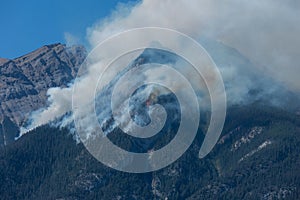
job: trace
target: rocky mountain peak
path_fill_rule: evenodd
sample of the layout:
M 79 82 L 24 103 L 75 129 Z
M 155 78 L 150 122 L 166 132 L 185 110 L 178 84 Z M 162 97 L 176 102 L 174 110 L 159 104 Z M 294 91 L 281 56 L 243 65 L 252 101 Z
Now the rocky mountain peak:
M 54 87 L 65 87 L 69 82 L 75 78 L 78 69 L 85 58 L 86 54 L 86 49 L 82 46 L 76 46 L 68 47 L 63 44 L 58 43 L 56 44 L 46 45 L 23 56 L 11 60 L 5 59 L 0 59 L 0 125 L 4 120 L 4 118 L 8 118 L 19 127 L 24 122 L 31 112 L 45 106 L 47 102 L 47 97 L 46 93 L 49 88 Z M 4 137 L 5 133 L 1 133 L 0 137 Z
M 4 64 L 4 63 L 9 61 L 9 59 L 4 58 L 0 58 L 0 65 Z
M 15 62 L 18 63 L 24 63 L 32 61 L 32 60 L 37 59 L 42 56 L 43 56 L 47 53 L 52 51 L 57 52 L 58 52 L 64 49 L 65 47 L 66 46 L 59 43 L 55 43 L 57 44 L 46 45 L 42 46 L 42 47 L 35 50 L 29 53 L 14 59 Z

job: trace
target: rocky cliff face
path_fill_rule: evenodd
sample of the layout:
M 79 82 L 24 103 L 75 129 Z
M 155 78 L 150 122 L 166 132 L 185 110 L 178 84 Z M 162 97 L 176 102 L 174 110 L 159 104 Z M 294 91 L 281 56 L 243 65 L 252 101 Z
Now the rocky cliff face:
M 46 104 L 47 97 L 46 93 L 49 87 L 65 87 L 76 75 L 77 70 L 83 61 L 86 55 L 86 51 L 83 46 L 77 46 L 67 47 L 59 43 L 58 44 L 46 45 L 28 54 L 12 60 L 4 59 L 0 59 L 0 122 L 1 126 L 5 127 L 8 120 L 18 126 L 22 125 L 31 112 L 40 108 Z M 14 138 L 11 136 L 7 136 L 5 131 L 0 131 L 0 141 L 3 140 L 2 144 L 9 142 L 6 138 Z

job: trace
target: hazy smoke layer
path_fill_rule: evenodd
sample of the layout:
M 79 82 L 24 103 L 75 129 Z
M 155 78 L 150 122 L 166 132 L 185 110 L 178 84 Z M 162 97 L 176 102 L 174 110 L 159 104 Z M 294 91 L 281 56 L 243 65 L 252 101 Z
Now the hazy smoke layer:
M 174 1 L 170 0 L 145 0 L 130 9 L 123 5 L 108 18 L 99 22 L 92 27 L 88 29 L 88 37 L 92 45 L 96 45 L 100 41 L 115 33 L 131 28 L 149 26 L 158 26 L 172 28 L 183 32 L 197 39 L 204 35 L 221 41 L 228 45 L 237 49 L 253 61 L 259 66 L 267 70 L 274 77 L 287 85 L 291 89 L 300 91 L 300 80 L 298 76 L 300 69 L 300 41 L 298 37 L 300 33 L 300 2 L 292 0 L 283 1 L 277 0 L 269 0 L 261 1 L 257 0 L 249 1 L 244 0 L 240 1 L 230 0 L 221 1 L 213 0 L 191 0 L 187 1 L 181 0 Z
M 135 5 L 120 4 L 113 14 L 88 29 L 88 40 L 93 48 L 102 41 L 113 34 L 132 28 L 149 26 L 171 28 L 182 32 L 201 42 L 208 50 L 211 55 L 219 60 L 219 66 L 226 86 L 229 103 L 236 103 L 247 102 L 248 93 L 253 89 L 259 89 L 262 95 L 276 91 L 276 87 L 268 81 L 258 81 L 255 76 L 260 73 L 264 76 L 271 78 L 279 82 L 291 91 L 299 93 L 300 89 L 300 81 L 299 77 L 300 67 L 300 41 L 298 37 L 300 33 L 300 2 L 292 0 L 283 1 L 277 0 L 269 0 L 261 1 L 257 0 L 249 1 L 243 0 L 239 1 L 229 0 L 220 1 L 214 0 L 145 0 Z M 71 88 L 63 89 L 56 88 L 48 90 L 50 106 L 32 114 L 32 122 L 29 129 L 48 122 L 61 115 L 71 110 Z M 98 80 L 94 73 L 100 66 L 91 66 L 90 70 L 86 79 L 81 81 L 80 87 L 87 93 L 94 92 L 89 90 L 89 81 Z M 220 44 L 222 43 L 234 48 L 251 60 L 251 62 L 236 58 L 242 56 L 232 49 L 218 50 L 218 45 L 214 46 L 213 43 Z M 137 38 L 133 38 L 130 42 L 134 43 Z M 113 48 L 106 51 L 114 51 Z M 232 57 L 233 61 L 229 62 Z

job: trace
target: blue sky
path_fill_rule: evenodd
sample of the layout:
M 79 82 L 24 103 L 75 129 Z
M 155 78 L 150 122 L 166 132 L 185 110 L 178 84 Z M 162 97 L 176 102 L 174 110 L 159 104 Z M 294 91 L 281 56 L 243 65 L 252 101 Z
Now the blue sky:
M 111 13 L 119 2 L 126 3 L 126 0 L 76 0 L 69 1 L 61 0 L 5 0 L 0 2 L 0 57 L 12 59 L 27 53 L 46 44 L 50 44 L 60 42 L 65 44 L 64 33 L 70 33 L 79 38 L 82 43 L 85 43 L 86 28 L 90 26 L 97 21 Z

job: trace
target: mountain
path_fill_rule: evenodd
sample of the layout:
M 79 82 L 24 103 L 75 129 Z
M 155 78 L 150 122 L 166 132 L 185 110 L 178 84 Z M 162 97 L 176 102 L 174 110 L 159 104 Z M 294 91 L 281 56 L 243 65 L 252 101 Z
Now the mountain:
M 14 142 L 0 147 L 0 199 L 178 199 L 300 199 L 300 173 L 299 169 L 300 161 L 300 115 L 294 109 L 288 110 L 270 103 L 266 98 L 257 100 L 259 91 L 251 91 L 247 90 L 245 94 L 253 100 L 229 105 L 224 128 L 221 136 L 216 146 L 204 159 L 199 159 L 198 155 L 204 136 L 210 114 L 204 111 L 197 135 L 192 145 L 177 161 L 158 171 L 140 174 L 127 173 L 114 170 L 97 161 L 76 138 L 76 134 L 68 128 L 56 127 L 52 124 L 38 127 L 24 135 Z M 147 142 L 128 137 L 117 128 L 113 121 L 110 108 L 106 101 L 110 96 L 116 80 L 112 80 L 97 97 L 96 111 L 100 121 L 107 121 L 107 124 L 102 124 L 102 129 L 107 128 L 107 137 L 115 144 L 127 150 L 135 152 L 144 152 L 150 149 L 158 149 L 170 141 L 174 136 L 179 123 L 178 118 L 179 106 L 175 96 L 171 93 L 165 94 L 156 94 L 157 90 L 147 86 L 139 88 L 133 95 L 129 103 L 131 116 L 140 124 L 149 124 L 148 106 L 158 102 L 166 108 L 169 118 L 161 134 Z M 21 87 L 19 91 L 26 90 L 22 101 L 15 97 L 10 100 L 17 104 L 23 101 L 32 102 L 27 96 L 43 99 L 38 95 L 43 95 L 44 101 L 35 107 L 39 108 L 46 104 L 46 90 L 37 90 L 41 84 L 47 89 L 46 80 L 53 80 L 51 87 L 61 86 L 65 87 L 70 80 L 61 77 L 73 78 L 78 67 L 72 61 L 69 48 L 59 44 L 41 47 L 40 51 L 49 53 L 35 53 L 42 56 L 52 54 L 56 47 L 62 47 L 60 60 L 68 52 L 70 63 L 61 62 L 54 56 L 53 65 L 50 58 L 43 66 L 49 69 L 51 73 L 35 71 L 37 80 L 33 84 L 23 84 L 25 74 L 24 69 L 20 70 L 19 76 L 10 75 L 2 85 L 14 79 Z M 232 86 L 226 82 L 227 89 L 241 83 L 246 78 L 245 74 L 250 73 L 247 69 L 252 67 L 251 62 L 234 49 L 217 42 L 205 40 L 204 44 L 220 68 L 224 68 L 229 65 L 239 68 L 245 73 L 235 79 Z M 173 58 L 164 52 L 153 52 L 148 48 L 130 67 L 138 67 L 141 63 L 151 62 L 167 64 L 174 62 Z M 3 144 L 8 136 L 14 133 L 25 118 L 24 114 L 19 117 L 16 111 L 5 114 L 0 130 L 8 134 L 3 134 Z M 79 51 L 71 51 L 75 57 L 78 52 L 81 63 L 85 56 L 83 47 L 72 47 Z M 18 71 L 20 67 L 16 65 L 7 71 Z M 31 88 L 35 89 L 37 94 L 28 95 Z M 7 66 L 10 61 L 3 61 L 2 66 Z M 15 106 L 15 110 L 24 108 Z M 24 113 L 32 111 L 23 109 Z M 4 88 L 8 87 L 15 88 L 8 84 Z
M 86 54 L 86 51 L 83 46 L 78 46 L 66 47 L 65 45 L 59 44 L 46 45 L 28 54 L 12 60 L 4 59 L 0 59 L 0 141 L 0 145 L 13 141 L 16 136 L 18 136 L 18 132 L 11 131 L 7 133 L 7 129 L 12 130 L 12 126 L 21 126 L 31 112 L 45 106 L 47 102 L 47 90 L 52 87 L 66 87 L 69 82 L 75 78 L 77 70 L 85 58 Z
M 2 199 L 147 199 L 294 199 L 300 199 L 300 173 L 299 169 L 300 159 L 299 155 L 300 149 L 300 117 L 294 114 L 275 107 L 269 107 L 258 104 L 253 104 L 246 106 L 236 106 L 229 109 L 223 133 L 218 143 L 210 154 L 203 159 L 198 159 L 198 152 L 203 139 L 203 129 L 199 130 L 195 140 L 187 152 L 179 159 L 169 166 L 156 172 L 141 174 L 134 174 L 116 171 L 103 165 L 90 155 L 81 143 L 77 144 L 67 129 L 62 129 L 46 126 L 40 127 L 30 132 L 12 144 L 4 147 L 0 152 L 0 183 L 1 181 L 0 192 Z

